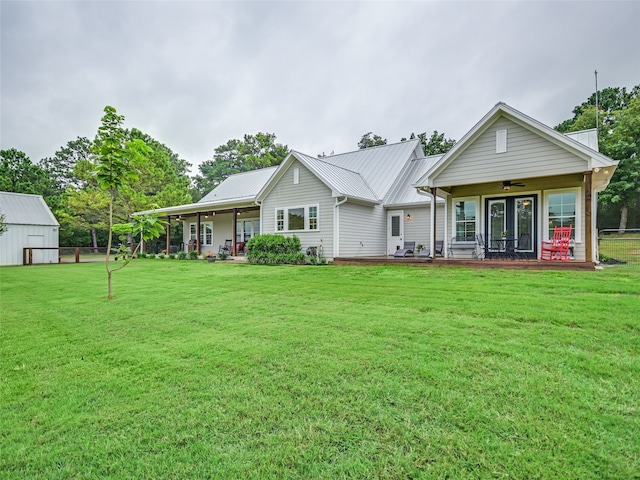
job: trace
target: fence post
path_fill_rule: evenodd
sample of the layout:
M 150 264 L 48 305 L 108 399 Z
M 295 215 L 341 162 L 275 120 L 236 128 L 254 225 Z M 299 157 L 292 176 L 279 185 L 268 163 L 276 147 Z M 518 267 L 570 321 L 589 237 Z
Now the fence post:
M 80 250 L 79 248 L 75 248 L 75 263 L 80 263 Z
M 33 248 L 29 248 L 29 265 L 33 265 Z

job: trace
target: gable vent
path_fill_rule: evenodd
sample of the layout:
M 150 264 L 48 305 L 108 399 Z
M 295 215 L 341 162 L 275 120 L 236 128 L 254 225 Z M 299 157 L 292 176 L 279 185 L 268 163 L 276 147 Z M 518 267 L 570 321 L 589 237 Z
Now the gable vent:
M 496 153 L 503 153 L 507 152 L 507 132 L 506 128 L 501 130 L 497 130 L 496 133 Z

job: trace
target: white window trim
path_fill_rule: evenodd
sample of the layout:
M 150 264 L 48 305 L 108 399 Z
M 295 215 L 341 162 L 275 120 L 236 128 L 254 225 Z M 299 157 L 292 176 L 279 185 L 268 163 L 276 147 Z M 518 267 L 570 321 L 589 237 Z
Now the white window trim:
M 456 237 L 456 229 L 457 225 L 456 216 L 456 203 L 463 201 L 475 201 L 475 234 L 477 235 L 480 231 L 480 196 L 470 196 L 468 197 L 458 197 L 452 198 L 451 220 L 452 230 L 450 238 Z
M 547 241 L 550 240 L 548 231 L 549 219 L 549 195 L 567 193 L 575 193 L 576 197 L 576 205 L 574 232 L 574 239 L 575 243 L 582 243 L 581 235 L 582 231 L 582 218 L 583 214 L 582 199 L 582 189 L 579 187 L 572 187 L 574 188 L 569 188 L 549 190 L 544 191 L 542 234 L 542 238 Z
M 286 233 L 309 232 L 320 232 L 320 210 L 318 204 L 312 204 L 310 205 L 306 205 L 283 207 L 277 207 L 274 212 L 275 228 L 275 233 Z M 288 225 L 288 211 L 291 209 L 299 209 L 304 208 L 304 229 L 293 230 L 289 230 Z M 316 208 L 316 220 L 317 228 L 313 229 L 309 229 L 309 208 L 314 207 Z M 282 210 L 284 214 L 283 224 L 283 230 L 278 230 L 278 211 Z
M 201 241 L 200 246 L 213 246 L 213 221 L 208 221 L 206 222 L 200 222 L 201 229 L 205 228 L 205 225 L 209 225 L 211 229 L 211 243 L 206 243 L 206 236 L 205 231 L 202 236 L 204 241 Z M 189 222 L 188 239 L 189 241 L 193 240 L 197 240 L 197 237 L 192 239 L 191 234 L 192 225 L 197 233 L 197 222 Z

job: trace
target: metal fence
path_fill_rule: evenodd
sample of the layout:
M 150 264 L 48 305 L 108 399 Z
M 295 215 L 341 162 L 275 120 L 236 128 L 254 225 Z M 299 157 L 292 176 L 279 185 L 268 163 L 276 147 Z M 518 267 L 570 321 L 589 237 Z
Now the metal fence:
M 598 240 L 598 250 L 601 263 L 612 265 L 617 264 L 640 265 L 640 229 L 627 229 L 623 230 L 615 229 L 605 229 L 599 231 Z

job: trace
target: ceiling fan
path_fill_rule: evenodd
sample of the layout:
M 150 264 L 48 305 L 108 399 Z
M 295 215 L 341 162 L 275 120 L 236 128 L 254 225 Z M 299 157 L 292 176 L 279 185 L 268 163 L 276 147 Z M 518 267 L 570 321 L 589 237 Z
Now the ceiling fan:
M 513 187 L 524 187 L 525 185 L 524 183 L 518 182 L 513 182 L 509 180 L 502 182 L 502 189 L 506 191 L 508 191 Z

